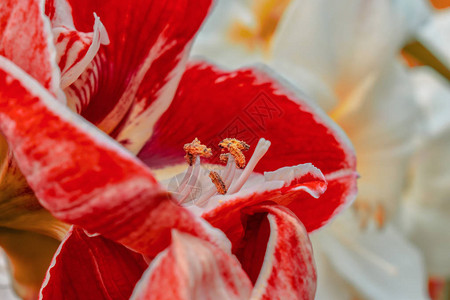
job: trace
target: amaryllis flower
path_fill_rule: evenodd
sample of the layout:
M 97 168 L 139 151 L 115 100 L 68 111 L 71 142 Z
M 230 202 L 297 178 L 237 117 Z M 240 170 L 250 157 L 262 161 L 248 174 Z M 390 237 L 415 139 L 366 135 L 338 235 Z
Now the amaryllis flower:
M 363 221 L 374 219 L 381 223 L 394 214 L 405 182 L 407 161 L 414 145 L 414 140 L 420 125 L 420 111 L 414 102 L 409 80 L 403 66 L 397 60 L 401 48 L 413 37 L 419 26 L 425 22 L 431 13 L 424 0 L 404 1 L 390 1 L 351 0 L 331 4 L 326 1 L 302 0 L 280 1 L 218 1 L 219 5 L 209 17 L 193 46 L 193 54 L 207 57 L 216 63 L 237 68 L 250 62 L 265 62 L 313 98 L 345 131 L 354 145 L 358 156 L 358 171 L 361 177 L 358 183 L 359 191 L 356 203 Z M 400 113 L 386 113 L 395 111 Z
M 224 71 L 204 62 L 191 62 L 186 66 L 190 43 L 208 10 L 211 1 L 199 1 L 194 7 L 185 0 L 167 2 L 143 1 L 128 3 L 121 1 L 50 1 L 45 4 L 37 1 L 6 3 L 4 13 L 7 21 L 2 29 L 3 40 L 0 63 L 0 129 L 6 138 L 11 154 L 40 203 L 58 219 L 73 226 L 55 254 L 40 293 L 42 299 L 120 299 L 132 296 L 137 299 L 180 299 L 210 297 L 215 299 L 314 298 L 316 276 L 311 247 L 307 233 L 319 228 L 352 202 L 356 192 L 355 159 L 351 144 L 339 128 L 323 113 L 294 89 L 273 80 L 271 71 L 260 68 Z M 184 179 L 172 194 L 159 181 L 181 165 L 187 169 Z M 211 170 L 213 181 L 206 185 L 200 169 L 201 159 L 197 148 L 204 149 L 207 157 L 204 166 Z M 219 161 L 220 150 L 215 147 L 220 143 L 230 152 L 226 168 Z M 244 146 L 235 148 L 227 138 L 239 138 Z M 19 33 L 26 36 L 19 42 L 16 37 Z M 212 147 L 210 152 L 200 141 Z M 225 189 L 216 190 L 215 183 Z
M 392 226 L 388 226 L 380 233 L 367 222 L 372 219 L 381 228 L 392 218 L 401 199 L 407 181 L 409 156 L 413 152 L 422 122 L 420 107 L 416 101 L 408 71 L 398 60 L 400 49 L 415 36 L 417 31 L 431 14 L 425 1 L 389 1 L 351 0 L 339 2 L 301 0 L 283 1 L 225 1 L 219 2 L 222 9 L 212 13 L 193 47 L 193 52 L 225 65 L 230 64 L 238 66 L 249 60 L 267 62 L 290 81 L 301 87 L 319 103 L 337 123 L 342 126 L 355 146 L 358 157 L 358 167 L 361 177 L 358 183 L 359 191 L 355 209 L 359 212 L 360 220 L 350 215 L 335 223 L 319 234 L 325 237 L 312 238 L 314 249 L 322 257 L 318 275 L 319 281 L 317 299 L 339 298 L 346 299 L 353 297 L 375 299 L 395 298 L 422 299 L 426 297 L 425 280 L 426 276 L 418 251 Z M 380 248 L 374 241 L 383 241 L 384 245 Z M 394 256 L 397 251 L 402 251 L 403 256 Z M 250 2 L 254 4 L 251 8 L 246 4 Z

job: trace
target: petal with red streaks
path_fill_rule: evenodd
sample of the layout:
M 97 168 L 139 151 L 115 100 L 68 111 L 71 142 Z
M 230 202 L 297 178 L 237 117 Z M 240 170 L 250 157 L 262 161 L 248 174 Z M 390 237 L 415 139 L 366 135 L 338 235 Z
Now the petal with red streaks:
M 211 236 L 212 229 L 184 209 L 175 204 L 167 193 L 157 182 L 150 171 L 130 153 L 89 123 L 75 114 L 66 107 L 54 101 L 51 95 L 37 82 L 10 62 L 0 57 L 0 129 L 6 137 L 21 170 L 42 205 L 56 217 L 66 222 L 78 225 L 92 233 L 99 233 L 143 254 L 153 256 L 169 244 L 171 227 L 209 240 L 218 238 L 217 242 L 226 247 L 222 242 L 226 241 L 218 231 L 214 231 L 217 235 Z
M 49 91 L 55 96 L 59 97 L 61 93 L 59 87 L 59 71 L 55 61 L 55 57 L 56 53 L 53 44 L 50 24 L 43 11 L 43 1 L 35 0 L 7 0 L 0 3 L 0 55 L 6 57 L 33 77 Z
M 328 203 L 322 203 L 322 195 L 327 188 L 327 183 L 322 173 L 316 168 L 310 164 L 303 164 L 293 167 L 285 167 L 273 172 L 266 172 L 262 178 L 257 177 L 248 182 L 248 188 L 245 184 L 240 192 L 230 195 L 220 196 L 216 196 L 210 199 L 208 205 L 204 207 L 203 217 L 215 227 L 221 229 L 228 237 L 232 243 L 233 249 L 240 244 L 241 240 L 245 238 L 245 227 L 241 222 L 241 217 L 242 211 L 249 207 L 265 203 L 272 203 L 289 207 L 298 207 L 298 210 L 305 209 L 300 213 L 308 217 L 304 220 L 308 222 L 314 222 L 315 218 L 310 218 L 308 214 L 313 214 L 314 217 L 323 220 L 329 216 L 324 214 L 316 206 L 326 206 Z M 299 210 L 293 212 L 299 214 Z
M 148 266 L 141 255 L 130 250 L 121 245 L 100 236 L 92 237 L 87 236 L 81 228 L 73 227 L 58 249 L 47 272 L 40 294 L 40 299 L 84 299 L 88 300 L 107 299 L 129 299 L 135 285 Z
M 252 264 L 247 265 L 246 271 L 257 275 L 251 299 L 314 299 L 316 284 L 316 272 L 311 244 L 307 233 L 303 225 L 293 213 L 283 207 L 270 205 L 263 205 L 249 208 L 246 212 L 247 216 L 247 224 L 254 222 L 252 228 L 259 231 L 259 237 L 255 239 L 255 235 L 249 235 L 249 239 L 243 241 L 238 257 L 246 268 L 245 262 L 254 260 Z M 264 254 L 257 257 L 258 249 L 260 253 L 265 250 Z
M 137 153 L 151 134 L 154 123 L 170 104 L 184 70 L 192 39 L 203 21 L 211 4 L 211 0 L 199 0 L 193 5 L 189 0 L 163 1 L 135 1 L 131 2 L 115 0 L 111 1 L 69 0 L 75 28 L 83 32 L 91 32 L 94 12 L 100 17 L 108 33 L 110 45 L 101 47 L 96 58 L 86 71 L 93 76 L 81 76 L 79 82 L 68 88 L 72 97 L 86 98 L 86 86 L 90 87 L 87 98 L 77 102 L 83 104 L 81 114 L 104 131 L 114 137 L 131 151 Z M 58 18 L 58 7 L 62 4 L 57 0 L 47 3 L 46 12 L 50 19 Z
M 252 288 L 252 284 L 236 259 L 209 243 L 190 235 L 173 231 L 171 246 L 156 257 L 136 287 L 132 299 L 156 299 L 160 300 L 205 299 L 249 299 Z
M 72 28 L 64 26 L 53 28 L 54 41 L 57 53 L 56 59 L 61 72 L 61 81 L 60 85 L 62 89 L 66 88 L 76 80 L 85 70 L 94 58 L 98 51 L 101 44 L 108 44 L 109 42 L 108 36 L 106 30 L 100 20 L 97 16 L 93 16 L 95 20 L 93 32 L 87 33 L 79 32 Z
M 197 62 L 191 64 L 183 76 L 175 98 L 172 104 L 156 125 L 153 135 L 139 155 L 151 168 L 158 168 L 181 162 L 183 158 L 183 144 L 197 137 L 205 144 L 212 148 L 216 154 L 210 162 L 217 163 L 220 150 L 217 145 L 224 138 L 233 137 L 244 140 L 252 146 L 248 153 L 250 157 L 259 138 L 263 137 L 272 143 L 271 147 L 255 168 L 256 172 L 271 171 L 287 166 L 294 166 L 304 163 L 311 163 L 322 171 L 329 186 L 326 192 L 320 197 L 321 205 L 317 207 L 317 200 L 311 197 L 306 197 L 295 202 L 291 208 L 301 219 L 308 231 L 314 230 L 325 224 L 334 216 L 354 200 L 356 193 L 356 160 L 352 145 L 341 129 L 321 110 L 285 83 L 279 84 L 272 78 L 275 74 L 256 69 L 243 69 L 232 72 L 222 71 L 206 63 Z

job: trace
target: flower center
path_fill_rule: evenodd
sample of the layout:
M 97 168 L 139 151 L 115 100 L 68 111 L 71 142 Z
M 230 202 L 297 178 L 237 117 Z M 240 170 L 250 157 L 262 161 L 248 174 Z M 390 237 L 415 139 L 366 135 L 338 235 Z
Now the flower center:
M 228 195 L 236 193 L 240 191 L 249 178 L 260 159 L 264 156 L 270 146 L 270 142 L 262 138 L 260 139 L 250 160 L 246 164 L 246 159 L 243 151 L 249 150 L 250 146 L 246 143 L 233 138 L 227 138 L 220 142 L 219 146 L 223 152 L 220 156 L 220 161 L 227 165 L 221 168 L 219 167 L 214 170 L 210 170 L 203 168 L 200 162 L 202 157 L 209 158 L 212 156 L 212 150 L 195 138 L 192 142 L 184 145 L 184 149 L 186 153 L 185 158 L 189 166 L 181 179 L 177 183 L 177 187 L 168 188 L 177 199 L 180 204 L 192 204 L 199 207 L 205 206 L 210 198 L 216 195 Z

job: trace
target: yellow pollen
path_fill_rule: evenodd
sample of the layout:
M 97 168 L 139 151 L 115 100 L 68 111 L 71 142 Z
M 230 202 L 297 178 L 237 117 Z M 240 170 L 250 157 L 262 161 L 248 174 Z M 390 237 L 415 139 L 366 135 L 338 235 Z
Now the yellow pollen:
M 187 162 L 190 166 L 192 166 L 197 156 L 201 156 L 207 158 L 211 157 L 212 156 L 212 152 L 211 148 L 208 148 L 199 141 L 197 137 L 190 143 L 188 143 L 184 145 L 183 149 L 184 149 L 186 153 L 185 158 Z
M 209 172 L 209 176 L 216 187 L 216 188 L 218 192 L 219 193 L 223 195 L 226 194 L 227 190 L 226 186 L 222 179 L 218 173 L 214 171 Z
M 241 151 L 247 151 L 250 147 L 249 145 L 242 141 L 232 138 L 228 138 L 226 139 L 225 139 L 219 143 L 219 147 L 223 149 L 227 149 L 229 152 L 235 159 L 237 167 L 241 168 L 242 169 L 244 168 L 246 164 L 246 160 L 244 155 Z
M 220 154 L 219 158 L 220 162 L 224 163 L 225 165 L 228 161 L 228 155 L 225 153 L 221 154 Z

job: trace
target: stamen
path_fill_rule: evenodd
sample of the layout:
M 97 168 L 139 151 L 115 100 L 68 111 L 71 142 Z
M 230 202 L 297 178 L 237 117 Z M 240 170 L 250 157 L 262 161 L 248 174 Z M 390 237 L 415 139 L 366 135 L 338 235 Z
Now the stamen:
M 229 155 L 228 153 L 222 153 L 224 154 L 220 154 L 219 158 L 220 162 L 227 164 L 228 163 Z
M 235 172 L 236 170 L 234 158 L 229 154 L 227 153 L 228 154 L 224 154 L 220 155 L 226 156 L 228 161 L 227 165 L 223 171 L 222 170 L 222 175 L 223 181 L 226 187 L 230 185 L 234 177 Z M 200 197 L 196 202 L 195 204 L 200 207 L 201 207 L 207 204 L 209 199 L 217 193 L 217 189 L 215 186 L 210 188 L 204 193 Z
M 240 176 L 237 181 L 236 180 L 228 190 L 228 193 L 231 194 L 238 192 L 242 187 L 249 177 L 253 171 L 260 159 L 264 156 L 271 144 L 271 142 L 262 138 L 261 138 L 258 143 L 255 149 L 254 153 L 250 159 L 250 160 Z
M 227 138 L 220 142 L 219 145 L 222 149 L 227 149 L 231 155 L 235 158 L 236 164 L 239 168 L 243 169 L 245 166 L 246 162 L 245 157 L 242 151 L 247 151 L 250 147 L 249 145 L 242 141 L 232 138 Z
M 196 184 L 199 177 L 199 173 L 201 168 L 200 165 L 200 157 L 197 156 L 195 161 L 195 165 L 189 177 L 188 181 L 180 192 L 180 196 L 179 203 L 184 203 L 192 191 Z
M 187 162 L 190 166 L 192 166 L 197 156 L 201 156 L 207 158 L 208 158 L 212 156 L 212 150 L 201 143 L 198 139 L 199 138 L 196 138 L 190 143 L 185 144 L 183 148 L 186 152 L 185 158 Z
M 185 187 L 188 181 L 191 176 L 193 169 L 195 165 L 190 165 L 187 170 L 181 182 L 176 190 L 177 193 L 180 193 Z
M 225 185 L 229 187 L 231 184 L 234 177 L 236 170 L 234 157 L 229 154 L 223 154 L 227 156 L 227 161 L 228 159 L 227 165 L 223 171 L 223 178 Z
M 218 173 L 214 171 L 209 172 L 209 176 L 216 187 L 216 188 L 218 192 L 219 193 L 223 195 L 226 194 L 227 190 L 227 189 L 222 179 Z

